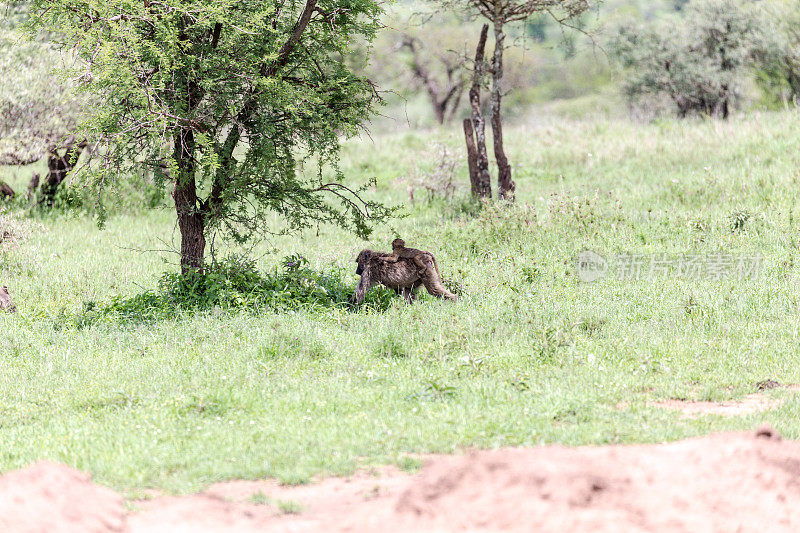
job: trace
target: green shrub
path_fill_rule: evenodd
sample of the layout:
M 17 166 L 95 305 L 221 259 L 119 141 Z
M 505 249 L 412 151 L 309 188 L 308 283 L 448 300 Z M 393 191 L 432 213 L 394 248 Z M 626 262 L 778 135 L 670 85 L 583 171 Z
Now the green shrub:
M 84 312 L 77 317 L 77 325 L 85 325 L 107 318 L 136 322 L 170 318 L 180 314 L 190 314 L 212 310 L 246 310 L 250 312 L 312 310 L 348 307 L 354 290 L 354 283 L 347 281 L 345 271 L 341 269 L 326 273 L 312 269 L 305 258 L 298 254 L 284 258 L 280 267 L 264 274 L 259 272 L 254 261 L 236 257 L 226 259 L 208 268 L 203 273 L 191 272 L 187 274 L 165 273 L 160 279 L 157 290 L 148 291 L 129 298 L 114 297 L 108 305 L 100 306 L 93 302 L 84 302 Z M 381 287 L 368 293 L 364 303 L 368 309 L 385 310 L 390 306 L 394 293 L 388 289 Z

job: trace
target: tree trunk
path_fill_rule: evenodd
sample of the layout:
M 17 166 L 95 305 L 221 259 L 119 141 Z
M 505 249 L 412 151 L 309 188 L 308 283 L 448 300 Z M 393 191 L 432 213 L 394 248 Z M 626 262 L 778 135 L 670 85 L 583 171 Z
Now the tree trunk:
M 501 200 L 505 199 L 510 201 L 514 201 L 515 185 L 512 179 L 510 165 L 504 151 L 501 110 L 504 40 L 503 23 L 499 14 L 495 18 L 494 25 L 495 47 L 492 64 L 492 73 L 493 81 L 490 100 L 492 116 L 491 121 L 493 136 L 495 157 L 498 168 L 498 193 Z
M 56 194 L 61 184 L 66 178 L 67 175 L 74 167 L 87 145 L 86 141 L 82 141 L 76 145 L 72 142 L 67 143 L 65 152 L 63 156 L 59 155 L 58 150 L 53 150 L 48 156 L 48 176 L 40 188 L 41 196 L 39 203 L 43 203 L 48 207 L 53 207 Z
M 15 199 L 16 194 L 12 188 L 4 181 L 0 180 L 0 198 L 5 197 L 11 199 Z
M 431 96 L 431 101 L 434 113 L 434 116 L 438 124 L 443 125 L 445 121 L 445 116 L 446 110 L 444 105 L 439 101 L 435 99 L 435 97 Z
M 478 174 L 478 158 L 472 122 L 469 118 L 463 120 L 463 127 L 465 135 L 467 154 L 468 169 L 469 173 L 471 188 L 471 192 L 473 197 L 479 198 L 481 191 Z
M 464 90 L 459 90 L 455 96 L 454 95 L 454 100 L 450 108 L 449 114 L 445 118 L 445 123 L 450 122 L 454 118 L 458 111 L 463 94 Z
M 3 286 L 0 289 L 0 311 L 11 313 L 15 313 L 17 310 L 15 305 L 8 291 L 7 287 Z
M 485 121 L 481 108 L 481 85 L 483 70 L 485 48 L 488 32 L 488 24 L 484 24 L 482 28 L 476 51 L 472 85 L 469 92 L 470 101 L 472 112 L 472 120 L 476 143 L 476 151 L 477 197 L 482 198 L 491 198 L 492 194 L 485 134 Z
M 173 195 L 181 238 L 181 270 L 184 275 L 192 271 L 203 272 L 205 244 L 204 223 L 204 217 L 199 209 L 195 177 L 196 165 L 194 157 L 195 143 L 193 132 L 189 129 L 180 131 L 175 135 L 174 146 L 174 158 L 177 165 L 178 173 L 175 177 Z
M 723 84 L 722 87 L 724 96 L 721 103 L 721 109 L 719 115 L 726 121 L 729 117 L 729 109 L 730 93 L 728 84 Z
M 798 104 L 798 96 L 800 96 L 800 78 L 791 72 L 787 77 L 788 82 L 790 89 L 790 97 L 794 105 Z
M 27 199 L 30 203 L 34 199 L 36 191 L 39 186 L 40 182 L 40 175 L 35 172 L 33 174 L 27 190 Z

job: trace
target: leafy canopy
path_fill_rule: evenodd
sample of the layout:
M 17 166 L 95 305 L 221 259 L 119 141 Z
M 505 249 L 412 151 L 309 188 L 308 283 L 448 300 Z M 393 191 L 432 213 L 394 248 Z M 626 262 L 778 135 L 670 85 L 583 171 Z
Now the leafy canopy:
M 223 229 L 238 240 L 244 240 L 260 229 L 267 211 L 282 214 L 288 223 L 285 229 L 299 229 L 321 222 L 332 222 L 366 236 L 371 222 L 389 214 L 383 206 L 360 199 L 361 190 L 344 187 L 337 163 L 339 136 L 355 134 L 378 100 L 369 81 L 350 72 L 344 60 L 354 40 L 370 41 L 376 32 L 381 10 L 376 0 L 162 0 L 32 0 L 29 29 L 54 31 L 64 46 L 75 50 L 82 63 L 71 73 L 84 90 L 100 98 L 83 127 L 83 136 L 100 142 L 97 164 L 83 170 L 98 185 L 131 172 L 152 172 L 157 180 L 197 181 L 197 196 L 192 205 L 208 229 Z M 175 145 L 182 144 L 186 158 L 176 157 Z

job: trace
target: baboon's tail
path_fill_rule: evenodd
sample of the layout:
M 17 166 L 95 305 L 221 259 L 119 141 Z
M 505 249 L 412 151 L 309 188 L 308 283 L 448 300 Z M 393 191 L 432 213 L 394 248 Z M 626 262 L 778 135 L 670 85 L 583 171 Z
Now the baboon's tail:
M 438 263 L 434 255 L 432 254 L 430 254 L 433 260 L 433 264 L 436 271 L 440 278 L 441 278 L 441 275 L 439 270 Z

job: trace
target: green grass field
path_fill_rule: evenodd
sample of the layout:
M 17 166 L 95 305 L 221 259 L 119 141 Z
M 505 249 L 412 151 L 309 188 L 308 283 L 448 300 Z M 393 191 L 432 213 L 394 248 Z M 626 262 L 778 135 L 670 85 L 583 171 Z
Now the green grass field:
M 317 270 L 348 269 L 354 286 L 355 253 L 367 246 L 386 250 L 397 232 L 413 246 L 434 251 L 444 276 L 463 285 L 462 299 L 455 304 L 424 297 L 414 306 L 395 303 L 387 312 L 334 310 L 259 314 L 218 310 L 147 323 L 106 320 L 78 328 L 70 318 L 89 306 L 154 288 L 162 272 L 176 269 L 173 253 L 134 251 L 171 247 L 178 233 L 170 209 L 119 211 L 101 231 L 90 218 L 61 213 L 38 220 L 45 228 L 0 259 L 0 283 L 9 285 L 21 312 L 0 317 L 0 472 L 47 457 L 93 473 L 97 481 L 135 495 L 150 486 L 181 494 L 222 479 L 275 477 L 284 482 L 304 482 L 319 474 L 347 474 L 360 467 L 390 462 L 414 469 L 416 453 L 519 445 L 657 442 L 723 430 L 748 429 L 766 419 L 788 438 L 800 438 L 800 400 L 781 388 L 768 393 L 787 400 L 771 413 L 738 417 L 705 416 L 690 421 L 650 403 L 668 398 L 729 400 L 753 392 L 761 379 L 800 384 L 799 258 L 800 113 L 737 116 L 729 121 L 667 121 L 646 125 L 622 121 L 548 121 L 511 128 L 507 136 L 517 184 L 518 206 L 474 212 L 468 205 L 460 128 L 416 134 L 379 135 L 349 142 L 343 153 L 344 172 L 353 183 L 379 179 L 372 196 L 393 204 L 407 203 L 406 186 L 397 181 L 415 164 L 423 170 L 435 164 L 438 142 L 459 154 L 456 200 L 408 204 L 405 216 L 377 229 L 370 244 L 331 228 L 272 240 L 255 251 L 264 270 L 291 253 L 302 253 Z M 717 279 L 680 276 L 673 272 L 632 280 L 611 276 L 591 284 L 577 279 L 575 256 L 586 249 L 615 254 L 762 257 L 759 276 Z M 1 169 L 0 176 L 22 189 L 31 169 Z

